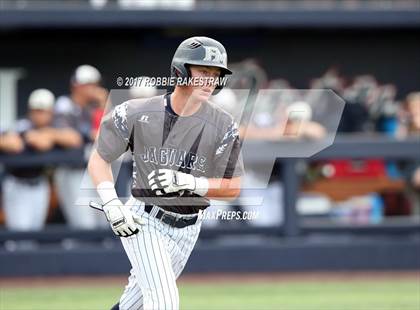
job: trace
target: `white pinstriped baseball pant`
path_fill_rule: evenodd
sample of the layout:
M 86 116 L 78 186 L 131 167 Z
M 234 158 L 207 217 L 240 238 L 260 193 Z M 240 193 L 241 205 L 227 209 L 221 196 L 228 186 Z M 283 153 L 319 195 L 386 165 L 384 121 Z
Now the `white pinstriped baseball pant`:
M 174 310 L 179 309 L 179 296 L 176 281 L 184 268 L 197 240 L 201 226 L 201 219 L 197 220 L 197 223 L 183 228 L 175 228 L 163 223 L 148 213 L 144 211 L 144 203 L 132 197 L 127 203 L 133 211 L 140 215 L 146 222 L 139 233 L 127 238 L 120 238 L 122 242 L 123 246 L 132 266 L 128 280 L 128 283 L 120 299 L 119 310 L 160 309 Z M 152 214 L 158 211 L 154 207 Z

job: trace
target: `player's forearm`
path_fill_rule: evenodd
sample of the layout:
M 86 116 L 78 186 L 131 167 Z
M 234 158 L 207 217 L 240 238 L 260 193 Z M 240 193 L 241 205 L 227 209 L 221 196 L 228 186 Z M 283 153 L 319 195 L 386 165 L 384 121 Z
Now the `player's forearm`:
M 90 158 L 88 165 L 88 172 L 97 190 L 99 195 L 104 203 L 108 202 L 114 199 L 118 198 L 114 187 L 113 174 L 112 176 L 111 164 L 104 160 L 95 149 Z
M 99 154 L 96 150 L 93 150 L 90 158 L 88 164 L 88 172 L 95 186 L 97 186 L 101 183 L 106 181 L 113 182 L 113 177 L 111 168 L 111 164 L 104 160 Z
M 206 197 L 213 199 L 220 200 L 234 200 L 239 196 L 240 192 L 240 177 L 236 177 L 231 179 L 224 178 L 218 179 L 220 178 L 212 178 L 208 179 L 209 187 L 207 192 Z
M 75 130 L 70 128 L 64 128 L 62 129 L 54 129 L 54 142 L 58 145 L 67 148 L 74 148 L 81 147 L 83 142 L 82 135 Z
M 16 133 L 5 133 L 7 134 L 0 135 L 0 152 L 2 151 L 12 153 L 19 153 L 23 151 L 24 149 L 24 143 L 21 137 Z

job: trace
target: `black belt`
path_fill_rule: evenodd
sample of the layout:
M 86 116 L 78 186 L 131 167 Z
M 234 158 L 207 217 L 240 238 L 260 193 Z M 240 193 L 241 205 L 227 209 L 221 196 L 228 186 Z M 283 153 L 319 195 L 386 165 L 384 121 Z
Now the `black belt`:
M 163 222 L 173 227 L 179 228 L 183 228 L 194 224 L 197 222 L 198 216 L 196 216 L 189 218 L 178 218 L 172 215 L 167 213 L 162 210 L 158 209 L 157 215 L 153 215 L 153 216 Z M 153 208 L 153 205 L 145 205 L 145 211 L 150 214 Z

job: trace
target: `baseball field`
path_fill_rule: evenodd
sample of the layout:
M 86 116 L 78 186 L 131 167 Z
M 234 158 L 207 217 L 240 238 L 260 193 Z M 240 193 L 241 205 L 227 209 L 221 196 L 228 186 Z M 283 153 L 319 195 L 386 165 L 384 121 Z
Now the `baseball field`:
M 323 273 L 252 275 L 237 275 L 185 276 L 181 278 L 179 282 L 181 301 L 181 309 L 278 309 L 301 310 L 327 310 L 331 309 L 350 310 L 356 309 L 383 310 L 420 310 L 420 272 L 414 271 L 401 273 Z M 6 279 L 1 279 L 0 302 L 0 309 L 9 310 L 74 310 L 79 309 L 92 310 L 96 309 L 100 310 L 109 309 L 111 305 L 117 301 L 125 284 L 125 278 L 119 277 L 89 278 L 64 278 Z

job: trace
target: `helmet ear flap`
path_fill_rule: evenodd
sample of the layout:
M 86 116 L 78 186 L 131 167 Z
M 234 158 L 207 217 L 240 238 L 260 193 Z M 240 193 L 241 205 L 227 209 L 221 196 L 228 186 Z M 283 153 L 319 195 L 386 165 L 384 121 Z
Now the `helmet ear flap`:
M 224 86 L 223 84 L 218 84 L 220 85 L 217 85 L 213 93 L 213 95 L 217 95 L 220 91 L 221 90 L 222 90 Z M 219 80 L 222 80 L 226 75 L 226 73 L 222 71 L 219 77 Z
M 172 66 L 172 72 L 171 72 L 173 77 L 177 78 L 181 76 L 181 72 L 180 71 L 176 66 Z
M 171 74 L 172 76 L 177 78 L 182 77 L 180 78 L 188 77 L 189 69 L 186 68 L 185 64 L 177 62 L 178 63 L 173 63 L 171 67 Z
M 185 63 L 184 66 L 186 73 L 187 74 L 186 77 L 190 77 L 192 76 L 191 73 L 190 64 Z

